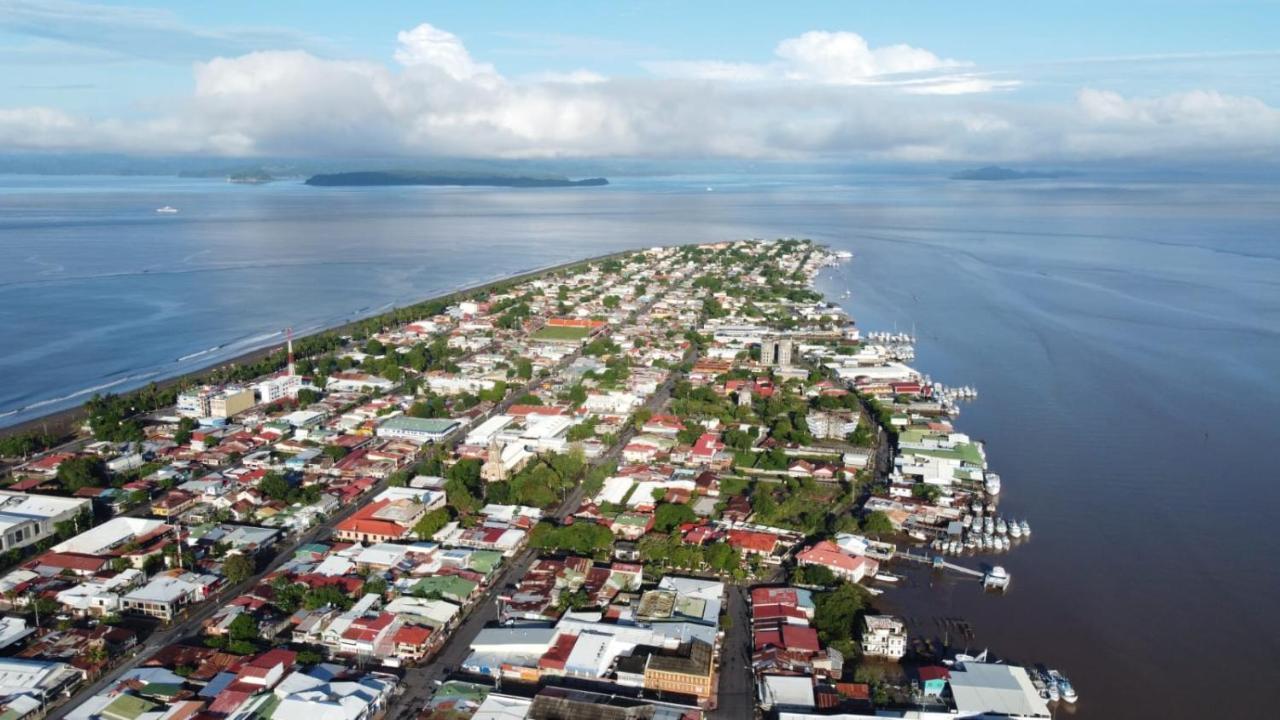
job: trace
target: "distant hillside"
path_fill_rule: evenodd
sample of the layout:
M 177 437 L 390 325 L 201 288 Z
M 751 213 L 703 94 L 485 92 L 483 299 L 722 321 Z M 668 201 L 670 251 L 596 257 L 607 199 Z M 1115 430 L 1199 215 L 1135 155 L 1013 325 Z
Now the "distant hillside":
M 601 186 L 609 184 L 606 178 L 591 178 L 576 180 L 557 176 L 510 175 L 458 172 L 377 171 L 358 171 L 315 175 L 306 180 L 307 185 L 322 186 L 477 186 L 529 188 L 548 187 Z
M 951 175 L 949 179 L 960 180 L 998 181 L 1033 179 L 1048 179 L 1066 177 L 1076 174 L 1071 172 L 1059 171 L 1020 171 L 1008 168 L 996 166 L 986 166 L 980 168 L 965 170 Z

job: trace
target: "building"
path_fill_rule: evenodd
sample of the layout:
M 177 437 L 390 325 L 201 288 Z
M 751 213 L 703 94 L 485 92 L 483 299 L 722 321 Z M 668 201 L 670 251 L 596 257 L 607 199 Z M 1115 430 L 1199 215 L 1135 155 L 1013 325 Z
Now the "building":
M 837 576 L 855 583 L 868 576 L 874 576 L 880 566 L 876 561 L 867 557 L 850 555 L 832 541 L 822 541 L 796 554 L 797 565 L 815 565 L 827 567 Z
M 148 584 L 121 597 L 121 606 L 123 610 L 142 614 L 168 621 L 173 619 L 181 607 L 197 601 L 203 597 L 205 586 L 181 577 L 161 574 L 154 577 Z
M 766 337 L 761 342 L 761 362 L 770 366 L 786 367 L 792 365 L 792 341 L 786 338 L 772 337 Z
M 399 498 L 374 501 L 336 525 L 335 534 L 338 539 L 352 542 L 371 543 L 392 542 L 407 537 L 427 511 L 426 505 L 408 498 Z
M 862 650 L 864 655 L 889 658 L 895 660 L 901 659 L 905 655 L 907 636 L 905 624 L 901 619 L 886 615 L 866 615 L 864 619 L 864 628 L 862 636 Z
M 270 403 L 289 398 L 295 398 L 302 386 L 302 376 L 291 374 L 282 374 L 260 382 L 256 386 L 260 403 Z
M 0 659 L 0 704 L 6 707 L 1 717 L 12 720 L 43 715 L 44 705 L 54 700 L 59 694 L 66 693 L 85 678 L 84 672 L 66 663 L 22 658 L 7 657 Z
M 58 523 L 75 520 L 81 513 L 90 511 L 92 500 L 87 498 L 69 498 L 41 495 L 30 495 L 23 493 L 0 490 L 0 551 L 7 551 L 27 546 L 52 536 Z
M 643 676 L 644 688 L 661 692 L 670 692 L 697 697 L 701 701 L 707 701 L 715 694 L 713 648 L 709 643 L 694 638 L 673 651 L 661 650 L 650 653 L 645 664 Z M 642 653 L 638 647 L 635 654 Z
M 455 430 L 460 425 L 457 421 L 449 419 L 429 418 L 419 418 L 401 415 L 390 418 L 379 425 L 376 431 L 377 437 L 402 438 L 419 444 L 439 442 Z
M 247 410 L 255 405 L 255 396 L 252 389 L 239 387 L 217 388 L 209 386 L 188 389 L 178 395 L 176 404 L 179 415 L 195 418 L 229 418 Z
M 806 423 L 811 433 L 815 438 L 824 439 L 842 440 L 856 431 L 859 420 L 858 413 L 850 411 L 823 411 L 811 410 L 806 417 Z

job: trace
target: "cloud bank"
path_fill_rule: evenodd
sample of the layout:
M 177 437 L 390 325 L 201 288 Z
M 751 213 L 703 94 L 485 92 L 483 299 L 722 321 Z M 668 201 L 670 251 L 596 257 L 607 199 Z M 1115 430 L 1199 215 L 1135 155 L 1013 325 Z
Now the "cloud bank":
M 327 59 L 303 50 L 246 52 L 195 63 L 192 95 L 144 121 L 77 117 L 49 107 L 0 107 L 0 148 L 8 150 L 76 150 L 252 156 L 401 154 L 512 158 L 587 157 L 728 157 L 762 159 L 814 159 L 1060 161 L 1161 157 L 1244 157 L 1273 160 L 1280 156 L 1280 111 L 1257 99 L 1198 89 L 1155 97 L 1124 96 L 1105 89 L 1084 88 L 1057 103 L 1019 99 L 1017 80 L 982 72 L 969 63 L 903 44 L 874 48 L 853 32 L 810 32 L 778 43 L 771 62 L 755 64 L 713 61 L 649 64 L 650 76 L 606 77 L 589 70 L 512 79 L 470 53 L 459 37 L 426 23 L 398 35 L 393 64 Z

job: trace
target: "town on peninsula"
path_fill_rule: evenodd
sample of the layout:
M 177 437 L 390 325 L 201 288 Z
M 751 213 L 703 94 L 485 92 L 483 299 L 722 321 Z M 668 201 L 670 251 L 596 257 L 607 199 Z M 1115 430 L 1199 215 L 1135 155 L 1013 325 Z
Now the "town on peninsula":
M 939 383 L 914 366 L 916 337 L 903 331 L 860 328 L 845 307 L 815 291 L 816 279 L 853 263 L 846 298 L 857 292 L 855 259 L 803 238 L 656 247 L 583 260 L 407 306 L 170 382 L 92 399 L 61 431 L 31 423 L 0 436 L 0 665 L 8 692 L 3 720 L 441 720 L 578 717 L 605 720 L 1049 717 L 1078 701 L 1072 683 L 1045 658 L 1010 658 L 973 642 L 971 627 L 913 624 L 894 602 L 897 588 L 940 577 L 993 603 L 1012 601 L 1018 586 L 999 558 L 1031 540 L 1031 520 L 1001 514 L 1002 483 L 982 443 L 965 434 L 957 417 L 976 389 Z

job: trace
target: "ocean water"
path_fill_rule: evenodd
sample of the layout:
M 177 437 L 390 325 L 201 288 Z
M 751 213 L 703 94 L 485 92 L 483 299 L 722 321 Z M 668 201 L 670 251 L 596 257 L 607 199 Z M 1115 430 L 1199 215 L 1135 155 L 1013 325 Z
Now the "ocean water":
M 1030 520 L 1034 536 L 1000 561 L 1014 576 L 1007 596 L 985 595 L 972 583 L 920 573 L 881 600 L 912 619 L 913 634 L 943 636 L 937 617 L 963 617 L 978 634 L 962 643 L 1022 662 L 1045 662 L 1073 678 L 1082 700 L 1068 712 L 1084 718 L 1257 715 L 1274 678 L 1280 630 L 1280 545 L 1270 517 L 1280 498 L 1272 458 L 1280 427 L 1280 193 L 1272 185 L 1108 182 L 1089 179 L 988 183 L 868 176 L 715 176 L 620 179 L 605 189 L 310 188 L 294 182 L 255 186 L 163 178 L 0 178 L 0 423 L 12 423 L 86 399 L 96 389 L 120 390 L 281 340 L 282 327 L 305 332 L 502 275 L 623 248 L 748 237 L 808 236 L 856 253 L 853 262 L 822 274 L 819 287 L 844 303 L 864 329 L 914 330 L 920 339 L 916 367 L 949 384 L 975 384 L 981 397 L 964 408 L 958 428 L 986 441 L 991 462 L 1004 479 L 1001 513 Z M 153 213 L 162 204 L 180 208 L 177 216 Z

